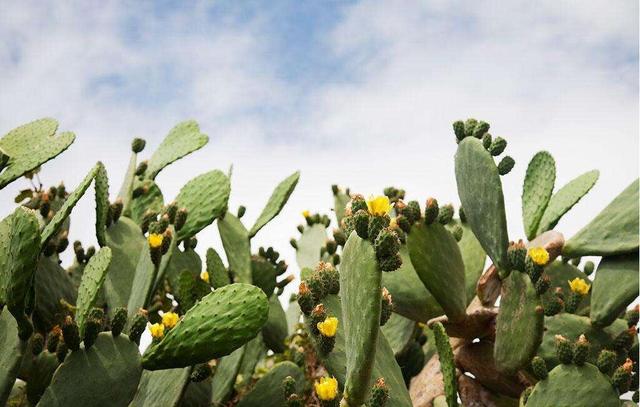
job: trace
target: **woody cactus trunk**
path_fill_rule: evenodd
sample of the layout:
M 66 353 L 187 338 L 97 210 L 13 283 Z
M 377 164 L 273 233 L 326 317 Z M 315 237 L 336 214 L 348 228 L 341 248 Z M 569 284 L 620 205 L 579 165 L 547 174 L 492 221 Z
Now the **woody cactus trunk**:
M 296 187 L 300 173 L 289 175 L 275 189 L 251 227 L 244 224 L 245 206 L 230 211 L 231 173 L 213 170 L 189 179 L 174 198 L 167 199 L 156 181 L 157 175 L 175 161 L 207 145 L 208 139 L 193 120 L 176 125 L 147 160 L 142 160 L 146 141 L 134 138 L 128 167 L 118 193 L 111 192 L 107 169 L 99 161 L 72 191 L 63 184 L 46 188 L 40 182 L 41 166 L 67 149 L 76 137 L 70 132 L 58 133 L 55 119 L 42 119 L 16 128 L 0 139 L 0 188 L 24 177 L 30 185 L 15 197 L 17 208 L 0 222 L 0 405 L 23 406 L 350 406 L 633 406 L 638 398 L 638 268 L 638 182 L 637 178 L 577 234 L 566 240 L 557 226 L 561 218 L 591 190 L 598 178 L 598 171 L 589 171 L 557 189 L 555 160 L 546 150 L 535 154 L 528 164 L 522 190 L 522 216 L 525 236 L 509 237 L 502 185 L 516 162 L 504 153 L 508 141 L 489 134 L 490 124 L 472 119 L 454 122 L 455 172 L 460 205 L 441 204 L 434 198 L 405 201 L 405 190 L 390 186 L 372 198 L 333 185 L 333 215 L 304 211 L 298 237 L 291 239 L 300 273 L 297 293 L 283 300 L 283 288 L 297 279 L 275 248 L 256 248 L 252 238 L 280 213 Z M 72 211 L 93 185 L 97 248 L 69 241 Z M 212 248 L 196 251 L 197 235 L 215 233 L 215 221 L 225 255 Z M 150 346 L 140 346 L 142 338 L 151 338 Z

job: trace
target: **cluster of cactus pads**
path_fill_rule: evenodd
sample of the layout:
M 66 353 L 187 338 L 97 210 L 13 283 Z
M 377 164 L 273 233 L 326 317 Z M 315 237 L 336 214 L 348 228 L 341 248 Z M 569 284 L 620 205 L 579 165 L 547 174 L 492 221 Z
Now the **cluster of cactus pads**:
M 169 164 L 203 147 L 209 141 L 193 120 L 176 125 L 147 161 L 139 159 L 146 141 L 134 138 L 130 163 L 118 194 L 110 193 L 107 169 L 99 161 L 73 191 L 61 184 L 46 189 L 40 182 L 40 167 L 70 146 L 75 137 L 71 132 L 57 134 L 57 121 L 45 118 L 14 129 L 0 139 L 0 189 L 24 176 L 31 185 L 16 197 L 17 208 L 0 222 L 0 405 L 84 406 L 336 406 L 349 407 L 460 406 L 633 406 L 638 400 L 638 235 L 638 179 L 633 182 L 576 235 L 567 240 L 554 226 L 597 183 L 598 171 L 587 172 L 555 191 L 556 164 L 546 150 L 535 154 L 527 168 L 522 191 L 522 216 L 526 237 L 509 239 L 501 179 L 516 165 L 509 155 L 497 161 L 508 145 L 504 138 L 491 136 L 488 123 L 471 119 L 452 124 L 456 140 L 455 169 L 460 206 L 438 204 L 437 199 L 405 200 L 405 190 L 387 187 L 381 195 L 367 197 L 333 185 L 334 207 L 332 216 L 304 211 L 298 237 L 291 240 L 300 272 L 298 290 L 288 299 L 280 300 L 286 286 L 296 279 L 274 248 L 254 247 L 251 239 L 282 210 L 299 181 L 297 172 L 280 182 L 250 229 L 243 222 L 245 207 L 229 212 L 230 174 L 215 169 L 189 180 L 173 200 L 166 199 L 155 179 Z M 95 233 L 99 248 L 69 241 L 71 211 L 93 184 L 95 204 Z M 214 248 L 207 248 L 204 260 L 196 251 L 197 235 L 216 222 L 226 262 Z M 61 263 L 70 257 L 74 261 L 65 268 Z

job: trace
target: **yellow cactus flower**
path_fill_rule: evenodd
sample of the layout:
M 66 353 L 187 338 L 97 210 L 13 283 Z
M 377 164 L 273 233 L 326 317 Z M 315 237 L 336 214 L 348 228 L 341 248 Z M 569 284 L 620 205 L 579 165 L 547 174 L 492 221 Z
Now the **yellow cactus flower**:
M 578 277 L 574 279 L 569 281 L 568 280 L 569 286 L 572 292 L 582 295 L 586 295 L 589 292 L 590 286 L 585 280 Z
M 388 196 L 379 196 L 377 197 L 371 197 L 367 202 L 368 211 L 373 215 L 377 216 L 381 216 L 386 215 L 390 212 L 391 206 Z
M 161 234 L 151 233 L 148 237 L 148 241 L 149 245 L 153 250 L 162 246 L 163 239 L 163 235 Z
M 167 312 L 163 314 L 162 319 L 162 324 L 165 328 L 170 329 L 174 327 L 178 322 L 179 320 L 179 315 L 173 312 Z
M 319 399 L 325 401 L 329 401 L 333 400 L 337 397 L 338 391 L 338 384 L 337 380 L 333 377 L 324 377 L 314 383 L 314 388 L 316 393 Z
M 209 277 L 209 273 L 206 271 L 202 271 L 200 275 L 200 279 L 207 283 L 209 283 L 210 279 Z
M 310 211 L 306 210 L 302 212 L 302 216 L 305 218 L 308 218 L 310 215 Z
M 542 266 L 547 264 L 549 260 L 549 254 L 547 250 L 541 247 L 536 247 L 528 250 L 528 254 L 529 256 L 536 265 L 538 265 Z
M 151 325 L 149 329 L 151 334 L 154 339 L 159 339 L 163 338 L 164 334 L 165 326 L 159 323 L 154 323 L 156 324 Z
M 328 317 L 322 322 L 317 323 L 317 327 L 321 334 L 327 337 L 334 337 L 337 331 L 339 320 L 335 317 Z
M 389 228 L 394 229 L 397 227 L 397 221 L 396 217 L 392 217 L 390 221 Z

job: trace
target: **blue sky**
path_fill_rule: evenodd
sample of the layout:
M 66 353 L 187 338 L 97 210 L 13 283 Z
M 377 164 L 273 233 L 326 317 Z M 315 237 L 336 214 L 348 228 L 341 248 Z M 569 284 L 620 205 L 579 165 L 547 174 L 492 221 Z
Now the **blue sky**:
M 520 218 L 521 183 L 528 160 L 539 150 L 547 149 L 557 158 L 559 186 L 589 169 L 600 168 L 602 177 L 592 192 L 558 227 L 569 237 L 638 175 L 638 1 L 474 1 L 365 1 L 281 2 L 86 2 L 0 1 L 0 133 L 41 116 L 57 117 L 62 129 L 75 131 L 78 141 L 60 158 L 43 169 L 43 177 L 49 184 L 63 179 L 73 187 L 96 160 L 104 161 L 116 192 L 128 159 L 128 141 L 137 135 L 148 139 L 149 154 L 174 124 L 189 117 L 197 120 L 211 141 L 206 148 L 167 170 L 158 178 L 168 201 L 190 177 L 213 168 L 225 169 L 234 164 L 232 208 L 241 203 L 248 205 L 247 222 L 256 218 L 275 184 L 298 168 L 303 172 L 299 187 L 281 218 L 257 236 L 257 244 L 271 242 L 292 261 L 293 253 L 287 247 L 303 209 L 328 211 L 331 205 L 330 184 L 337 183 L 369 195 L 390 184 L 406 188 L 412 200 L 434 196 L 443 202 L 457 202 L 452 160 L 455 149 L 450 125 L 453 120 L 474 116 L 492 123 L 492 134 L 506 137 L 517 166 L 504 182 L 512 238 L 523 234 Z M 201 250 L 218 243 L 214 227 L 200 235 Z M 23 183 L 3 190 L 0 208 L 4 214 L 10 210 L 9 198 Z M 92 202 L 85 202 L 76 210 L 81 217 L 92 218 Z M 71 237 L 92 241 L 91 230 L 74 229 Z

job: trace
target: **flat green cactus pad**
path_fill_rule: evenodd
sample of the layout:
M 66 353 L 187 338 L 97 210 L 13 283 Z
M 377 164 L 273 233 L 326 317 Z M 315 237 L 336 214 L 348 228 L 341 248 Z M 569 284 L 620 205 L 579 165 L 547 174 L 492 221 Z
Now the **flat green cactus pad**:
M 298 265 L 301 270 L 307 268 L 314 269 L 321 258 L 321 249 L 325 244 L 327 239 L 326 228 L 321 224 L 315 224 L 310 227 L 305 228 L 305 229 L 301 236 L 297 241 L 296 259 Z
M 112 250 L 112 259 L 106 277 L 104 284 L 104 293 L 111 314 L 117 307 L 126 307 L 130 297 L 137 266 L 142 251 L 148 251 L 147 244 L 138 225 L 132 220 L 126 217 L 120 217 L 120 219 L 109 227 L 106 232 L 106 236 L 107 246 Z
M 206 254 L 206 271 L 208 272 L 211 286 L 215 288 L 221 287 L 230 283 L 228 273 L 226 268 L 220 257 L 217 252 L 212 248 L 208 248 Z
M 112 257 L 112 253 L 110 247 L 104 247 L 91 257 L 84 270 L 78 292 L 76 308 L 77 307 L 75 318 L 78 325 L 81 338 L 84 333 L 84 324 L 95 303 L 104 282 Z
M 240 381 L 241 377 L 243 385 L 250 383 L 252 377 L 255 371 L 256 366 L 264 356 L 266 356 L 267 351 L 261 334 L 258 334 L 257 336 L 248 342 L 241 348 L 243 352 L 242 359 L 237 373 L 238 377 L 236 381 L 236 386 Z
M 402 245 L 399 252 L 402 259 L 402 264 L 400 268 L 392 272 L 383 273 L 382 278 L 382 286 L 386 287 L 392 296 L 394 304 L 394 311 L 403 316 L 412 320 L 425 323 L 432 318 L 445 313 L 434 297 L 426 288 L 418 276 L 410 260 L 409 253 L 406 245 Z
M 251 283 L 251 252 L 250 243 L 247 230 L 239 219 L 228 212 L 223 218 L 218 220 L 218 228 L 224 249 L 227 256 L 229 267 L 234 274 L 237 282 Z
M 257 234 L 259 230 L 263 227 L 270 221 L 278 215 L 288 200 L 296 186 L 300 175 L 299 170 L 285 179 L 276 187 L 262 212 L 249 232 L 249 236 L 250 238 Z
M 462 257 L 457 243 L 451 234 L 439 223 L 435 222 L 430 225 L 421 224 L 413 226 L 407 240 L 407 244 L 412 264 L 423 283 L 428 290 L 436 299 L 452 322 L 462 321 L 466 314 L 466 302 L 465 269 Z
M 75 190 L 69 195 L 60 209 L 55 214 L 48 224 L 45 227 L 41 235 L 41 244 L 43 248 L 50 239 L 57 234 L 60 229 L 71 213 L 71 212 L 77 203 L 84 194 L 91 184 L 98 170 L 99 166 L 97 163 L 89 172 Z
M 448 407 L 457 407 L 457 387 L 456 370 L 453 352 L 447 335 L 443 326 L 440 322 L 435 322 L 432 327 L 439 359 L 441 372 L 442 372 L 445 390 L 445 394 Z
M 522 200 L 522 214 L 525 232 L 528 239 L 533 240 L 538 233 L 536 231 L 551 197 L 555 183 L 556 173 L 555 161 L 548 151 L 539 151 L 531 160 L 527 168 L 523 185 Z
M 63 268 L 52 258 L 41 256 L 38 262 L 35 278 L 35 287 L 36 297 L 34 313 L 32 317 L 33 321 L 37 328 L 47 333 L 52 327 L 60 322 L 62 311 L 60 301 L 63 300 L 70 304 L 75 304 L 77 297 L 77 291 L 71 279 Z
M 639 225 L 639 181 L 636 179 L 587 225 L 566 242 L 563 251 L 563 256 L 574 257 L 589 255 L 599 255 L 606 256 L 620 254 L 637 250 L 639 246 L 639 237 L 638 233 Z
M 200 132 L 199 124 L 192 120 L 178 123 L 168 134 L 149 160 L 146 175 L 149 179 L 154 179 L 160 171 L 170 164 L 207 144 L 208 140 L 208 136 Z
M 157 184 L 151 180 L 140 181 L 137 179 L 133 183 L 134 189 L 141 187 L 145 188 L 146 192 L 136 198 L 131 200 L 131 212 L 130 216 L 136 223 L 140 224 L 142 221 L 146 211 L 149 210 L 160 214 L 164 204 L 164 198 L 162 192 Z
M 598 326 L 607 326 L 613 322 L 639 295 L 638 276 L 639 269 L 638 264 L 639 259 L 637 253 L 633 254 L 610 257 L 603 258 L 598 267 L 591 291 L 591 299 L 590 318 L 593 325 Z
M 187 220 L 183 227 L 177 233 L 178 240 L 193 236 L 209 225 L 217 218 L 221 216 L 226 212 L 230 193 L 230 182 L 228 177 L 222 172 L 218 170 L 214 170 L 200 175 L 194 178 L 183 186 L 175 200 L 178 208 L 186 208 L 188 212 Z
M 185 367 L 187 368 L 169 369 L 154 371 L 144 370 L 141 377 L 135 396 L 128 407 L 145 407 L 152 406 L 175 407 L 179 405 L 182 396 L 185 388 L 188 384 L 191 371 L 191 367 Z
M 470 228 L 467 223 L 462 223 L 463 233 L 462 238 L 458 243 L 459 248 L 464 264 L 465 273 L 466 299 L 468 305 L 476 295 L 476 288 L 478 280 L 484 271 L 484 268 L 487 256 L 482 247 Z
M 377 338 L 379 330 L 381 307 L 381 272 L 378 266 L 374 249 L 370 242 L 362 239 L 353 231 L 344 247 L 342 259 L 340 266 L 340 293 L 342 301 L 342 316 L 340 322 L 344 331 L 346 355 L 346 379 L 344 391 L 344 398 L 350 406 L 359 406 L 364 403 L 371 384 L 371 376 L 375 358 Z
M 416 331 L 416 322 L 410 319 L 404 317 L 394 312 L 392 313 L 390 318 L 385 325 L 381 327 L 381 329 L 390 345 L 395 355 L 397 356 L 407 349 L 408 347 L 413 341 Z
M 579 202 L 582 197 L 588 193 L 598 180 L 600 171 L 594 170 L 581 175 L 574 179 L 564 186 L 552 196 L 544 213 L 539 223 L 536 234 L 536 236 L 548 230 L 553 229 L 563 215 L 570 210 L 573 206 Z
M 412 406 L 411 400 L 403 378 L 401 370 L 395 358 L 393 351 L 383 333 L 380 333 L 378 338 L 373 369 L 371 376 L 375 379 L 383 377 L 389 389 L 389 399 L 384 407 L 408 407 Z M 346 375 L 346 361 L 345 338 L 344 330 L 339 325 L 336 337 L 335 348 L 327 355 L 323 355 L 318 352 L 323 364 L 327 369 L 331 375 L 337 379 L 341 386 L 344 386 Z M 329 295 L 322 300 L 329 316 L 338 316 L 342 315 L 341 302 L 338 296 L 334 295 Z
M 17 377 L 21 362 L 26 346 L 26 341 L 21 341 L 18 336 L 18 327 L 16 321 L 9 312 L 0 312 L 0 348 L 4 350 L 0 355 L 0 405 L 5 405 Z
M 262 328 L 268 318 L 268 301 L 262 290 L 254 286 L 239 283 L 225 286 L 207 295 L 195 306 L 188 311 L 177 325 L 165 335 L 161 342 L 149 348 L 143 357 L 143 365 L 145 369 L 152 370 L 183 367 L 205 362 L 212 359 L 227 355 L 254 337 Z
M 88 350 L 82 350 L 69 354 L 65 360 L 56 371 L 49 386 L 43 395 L 38 405 L 42 407 L 57 406 L 122 406 L 127 405 L 134 397 L 142 372 L 140 364 L 140 357 L 136 344 L 123 335 L 114 338 L 110 332 L 104 332 L 99 334 L 94 345 Z
M 109 192 L 108 177 L 106 169 L 100 161 L 97 165 L 94 188 L 95 188 L 96 216 L 96 234 L 97 240 L 100 246 L 104 246 L 107 244 L 106 237 L 106 232 L 109 207 Z
M 285 401 L 282 386 L 283 380 L 288 376 L 293 377 L 296 382 L 296 393 L 301 395 L 305 387 L 305 378 L 304 373 L 301 368 L 289 361 L 278 363 L 254 385 L 251 391 L 244 396 L 238 404 L 238 407 L 263 407 L 268 405 L 279 406 L 285 406 Z
M 257 256 L 253 256 L 251 260 L 251 272 L 253 284 L 263 289 L 263 290 L 268 297 L 273 293 L 276 285 L 277 271 L 274 265 L 264 258 Z
M 542 342 L 536 354 L 544 359 L 549 370 L 559 363 L 556 352 L 555 335 L 564 335 L 570 342 L 575 342 L 581 334 L 584 334 L 591 346 L 587 361 L 591 363 L 595 363 L 599 352 L 603 349 L 610 349 L 614 339 L 619 333 L 627 328 L 626 321 L 619 319 L 615 320 L 611 325 L 605 328 L 598 328 L 592 326 L 588 317 L 580 316 L 574 314 L 562 313 L 547 318 L 546 316 L 544 321 L 545 331 Z
M 131 217 L 131 203 L 133 187 L 135 177 L 135 173 L 137 168 L 137 154 L 132 152 L 128 167 L 123 180 L 118 196 L 122 200 L 123 204 L 123 210 L 122 215 L 129 217 Z
M 36 405 L 50 383 L 59 363 L 56 355 L 45 350 L 35 357 L 29 373 L 26 390 L 27 390 L 27 397 L 31 405 Z
M 181 272 L 186 270 L 195 278 L 200 278 L 200 274 L 202 270 L 202 261 L 196 251 L 190 248 L 186 250 L 181 250 L 176 246 L 173 250 L 170 262 L 168 264 L 165 272 L 162 277 L 163 278 L 169 281 L 172 287 L 177 287 L 177 280 Z M 156 284 L 161 283 L 157 279 Z
M 266 346 L 277 354 L 285 351 L 285 340 L 288 335 L 288 328 L 286 316 L 281 304 L 277 296 L 274 294 L 270 296 L 269 303 L 269 313 L 267 321 L 262 330 L 262 335 Z
M 545 274 L 550 278 L 551 288 L 542 296 L 546 299 L 552 298 L 554 295 L 554 288 L 561 288 L 564 293 L 570 293 L 569 281 L 579 278 L 587 281 L 588 277 L 581 270 L 569 263 L 565 263 L 559 260 L 557 260 L 545 268 Z M 590 291 L 581 301 L 576 314 L 580 315 L 587 312 L 590 304 L 592 291 Z
M 211 384 L 211 400 L 213 405 L 217 406 L 221 405 L 227 401 L 233 389 L 233 386 L 243 358 L 244 349 L 242 348 L 237 349 L 227 356 L 223 357 L 218 363 L 214 377 Z
M 49 118 L 44 118 L 21 126 L 12 130 L 0 139 L 0 150 L 10 157 L 8 165 L 0 175 L 0 190 L 24 174 L 37 168 L 48 161 L 54 158 L 67 149 L 75 139 L 75 135 L 69 131 L 55 135 L 58 125 L 56 120 Z
M 525 273 L 514 271 L 504 280 L 502 286 L 500 307 L 496 322 L 496 335 L 494 350 L 494 356 L 497 369 L 502 372 L 512 373 L 527 365 L 535 354 L 542 340 L 544 324 L 544 316 L 540 299 L 536 292 L 534 287 L 529 278 Z
M 340 224 L 345 215 L 345 209 L 348 202 L 350 201 L 351 197 L 347 194 L 341 190 L 336 194 L 334 196 L 334 210 L 338 226 Z
M 620 406 L 620 401 L 618 395 L 607 376 L 603 375 L 594 365 L 588 363 L 582 366 L 568 365 L 559 365 L 549 372 L 548 378 L 537 383 L 527 401 L 526 407 L 545 407 L 549 406 L 566 407 L 580 406 L 587 407 Z
M 502 187 L 499 173 L 492 157 L 483 146 L 481 140 L 471 137 L 467 137 L 459 143 L 455 159 L 455 170 L 459 196 L 469 225 L 471 229 L 492 261 L 500 269 L 508 268 L 506 255 L 509 242 Z

